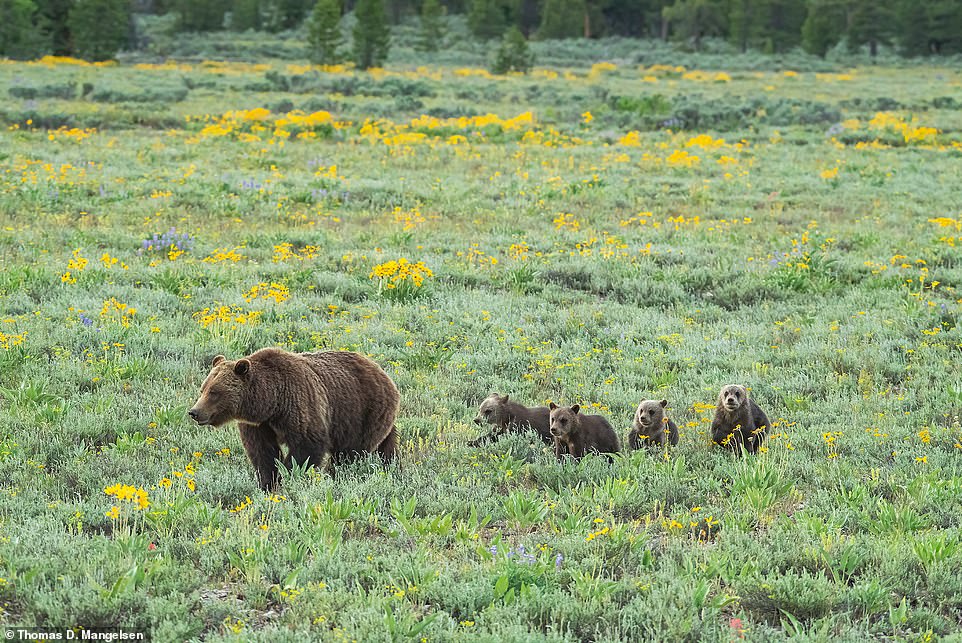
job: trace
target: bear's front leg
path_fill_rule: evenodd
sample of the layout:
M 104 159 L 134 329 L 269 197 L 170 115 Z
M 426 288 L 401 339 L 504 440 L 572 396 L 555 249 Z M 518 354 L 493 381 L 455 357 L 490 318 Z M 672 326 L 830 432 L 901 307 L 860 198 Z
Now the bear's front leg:
M 568 444 L 570 455 L 577 461 L 581 459 L 586 453 L 586 449 L 584 441 L 578 438 L 571 439 Z
M 269 491 L 275 488 L 279 481 L 276 461 L 280 456 L 280 448 L 277 441 L 275 432 L 269 426 L 242 422 L 238 422 L 238 426 L 242 443 L 256 474 L 259 486 L 265 491 Z

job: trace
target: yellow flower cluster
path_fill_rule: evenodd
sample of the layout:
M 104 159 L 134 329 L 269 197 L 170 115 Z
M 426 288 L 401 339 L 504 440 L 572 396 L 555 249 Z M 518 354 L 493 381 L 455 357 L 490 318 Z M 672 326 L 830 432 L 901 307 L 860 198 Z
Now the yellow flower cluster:
M 292 243 L 286 242 L 274 246 L 274 253 L 272 259 L 272 263 L 282 263 L 288 261 L 294 260 L 298 261 L 312 259 L 320 252 L 321 247 L 313 245 L 307 245 L 298 251 L 294 247 Z
M 228 325 L 232 328 L 239 326 L 246 325 L 251 326 L 256 324 L 262 313 L 261 311 L 245 311 L 237 306 L 225 306 L 223 305 L 216 308 L 206 308 L 193 314 L 193 316 L 204 329 L 216 324 Z
M 89 263 L 87 259 L 82 256 L 80 248 L 73 251 L 73 258 L 68 261 L 67 270 L 61 277 L 61 282 L 69 284 L 73 284 L 77 283 L 77 278 L 75 274 L 83 271 Z
M 282 303 L 290 298 L 290 294 L 289 290 L 285 285 L 274 282 L 269 283 L 261 282 L 252 286 L 243 296 L 245 301 L 249 303 L 257 299 L 272 300 L 276 303 Z
M 119 501 L 127 501 L 135 505 L 135 508 L 140 510 L 145 509 L 150 506 L 150 504 L 147 492 L 142 488 L 118 483 L 104 488 L 105 495 L 116 497 Z M 116 511 L 115 515 L 110 517 L 116 517 Z M 114 510 L 118 509 L 114 506 Z
M 26 330 L 25 332 L 18 334 L 7 334 L 0 332 L 0 347 L 4 350 L 8 350 L 23 343 L 27 334 Z
M 122 328 L 129 328 L 131 321 L 138 310 L 119 301 L 115 298 L 111 297 L 110 299 L 104 301 L 99 317 L 107 322 L 111 322 L 119 324 Z
M 403 257 L 374 266 L 370 274 L 371 279 L 381 280 L 387 289 L 394 288 L 402 282 L 409 282 L 416 287 L 421 287 L 425 279 L 433 276 L 433 272 L 421 260 L 413 264 Z
M 205 263 L 214 263 L 229 262 L 236 263 L 241 261 L 246 257 L 238 251 L 243 247 L 239 246 L 232 249 L 222 248 L 215 249 L 210 255 L 201 261 Z
M 262 108 L 229 111 L 217 118 L 205 117 L 212 122 L 203 128 L 196 137 L 191 138 L 188 142 L 195 143 L 207 138 L 230 137 L 246 142 L 264 142 L 263 136 L 270 136 L 276 139 L 286 139 L 294 135 L 298 138 L 316 138 L 318 132 L 327 132 L 348 127 L 350 123 L 336 121 L 328 111 L 319 111 L 311 113 L 296 110 L 274 117 L 268 109 Z
M 873 118 L 867 123 L 867 129 L 872 130 L 878 133 L 889 132 L 901 135 L 906 145 L 917 144 L 934 143 L 939 132 L 937 128 L 918 125 L 918 120 L 915 116 L 908 122 L 902 117 L 890 112 L 877 112 Z M 851 130 L 858 130 L 862 129 L 862 123 L 857 119 L 848 119 L 842 123 L 843 128 Z

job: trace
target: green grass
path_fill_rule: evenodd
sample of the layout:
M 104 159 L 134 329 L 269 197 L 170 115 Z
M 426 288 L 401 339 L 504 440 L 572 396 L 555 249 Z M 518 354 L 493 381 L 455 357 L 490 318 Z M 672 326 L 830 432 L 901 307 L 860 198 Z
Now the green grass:
M 6 624 L 146 628 L 159 640 L 667 640 L 870 639 L 928 640 L 958 631 L 962 597 L 959 519 L 962 380 L 959 373 L 962 240 L 956 171 L 962 156 L 962 73 L 948 68 L 864 68 L 818 76 L 739 67 L 719 81 L 720 58 L 694 78 L 678 70 L 640 70 L 629 59 L 606 71 L 559 49 L 567 66 L 509 79 L 459 74 L 455 66 L 391 68 L 387 76 L 289 68 L 285 62 L 151 69 L 2 63 L 0 78 L 8 89 L 0 163 L 0 604 Z M 238 357 L 265 345 L 361 351 L 382 364 L 401 389 L 402 469 L 386 471 L 366 459 L 330 477 L 295 469 L 275 496 L 260 493 L 234 428 L 197 428 L 185 417 L 214 354 Z M 609 418 L 624 440 L 638 400 L 664 396 L 683 436 L 670 453 L 638 452 L 559 465 L 548 448 L 518 435 L 474 450 L 476 405 L 492 390 L 531 404 L 578 403 Z M 742 460 L 708 446 L 706 431 L 720 386 L 744 383 L 776 424 L 764 453 Z M 340 124 L 317 126 L 315 139 L 275 136 L 275 123 L 235 120 L 226 136 L 208 128 L 226 112 L 265 107 L 277 118 L 289 109 L 329 110 Z M 504 121 L 531 110 L 533 123 L 401 127 L 423 113 L 443 118 L 494 113 Z M 406 280 L 393 290 L 371 275 L 376 266 L 403 258 L 428 268 L 421 287 Z M 173 253 L 161 237 L 173 228 L 180 248 Z M 868 125 L 881 105 L 893 115 Z

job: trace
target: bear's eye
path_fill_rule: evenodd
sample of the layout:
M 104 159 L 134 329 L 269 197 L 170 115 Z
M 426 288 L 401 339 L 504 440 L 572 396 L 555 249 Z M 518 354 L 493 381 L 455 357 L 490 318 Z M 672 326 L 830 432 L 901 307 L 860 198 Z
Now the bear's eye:
M 488 409 L 483 412 L 483 413 L 485 416 L 489 416 L 492 412 L 492 410 L 490 409 Z

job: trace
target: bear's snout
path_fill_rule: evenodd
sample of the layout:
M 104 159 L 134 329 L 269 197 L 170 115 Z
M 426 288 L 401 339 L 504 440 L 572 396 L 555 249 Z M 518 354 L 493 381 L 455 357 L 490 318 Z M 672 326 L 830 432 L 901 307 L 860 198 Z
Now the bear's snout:
M 478 417 L 477 417 L 473 420 L 475 424 L 480 426 L 481 425 L 483 424 L 482 420 Z
M 194 421 L 201 425 L 205 424 L 206 420 L 201 418 L 201 412 L 195 408 L 191 408 L 187 413 Z

